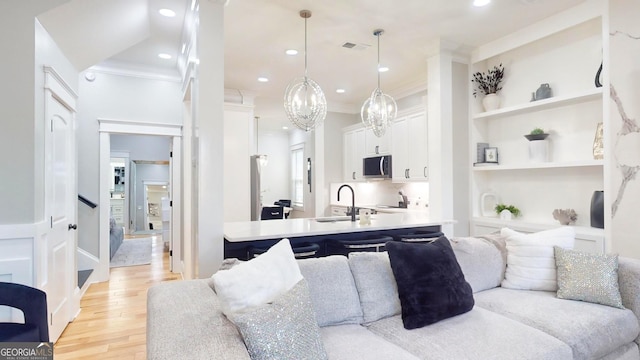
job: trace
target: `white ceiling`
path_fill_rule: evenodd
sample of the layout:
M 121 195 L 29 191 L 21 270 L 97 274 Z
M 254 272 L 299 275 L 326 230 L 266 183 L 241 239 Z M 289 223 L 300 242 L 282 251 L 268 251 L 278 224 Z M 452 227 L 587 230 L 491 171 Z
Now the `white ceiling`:
M 299 15 L 299 10 L 308 9 L 314 13 L 308 21 L 308 56 L 309 76 L 320 84 L 326 95 L 330 110 L 358 112 L 361 104 L 376 86 L 376 39 L 373 29 L 382 28 L 386 31 L 380 39 L 381 63 L 391 69 L 381 75 L 381 89 L 396 97 L 426 84 L 426 60 L 435 42 L 440 38 L 463 52 L 506 35 L 516 30 L 585 1 L 581 0 L 493 0 L 487 7 L 475 8 L 469 0 L 230 0 L 225 9 L 225 88 L 241 90 L 259 97 L 256 113 L 264 119 L 277 118 L 282 121 L 281 101 L 288 82 L 304 73 L 304 21 Z M 191 6 L 192 0 L 71 0 L 46 21 L 45 28 L 69 40 L 62 46 L 64 51 L 76 51 L 83 65 L 105 55 L 105 51 L 94 51 L 104 43 L 111 44 L 109 50 L 117 52 L 101 64 L 152 69 L 159 72 L 176 72 L 176 59 L 181 50 L 182 27 L 185 11 Z M 123 16 L 122 2 L 128 3 L 139 12 L 141 5 L 146 5 L 148 28 L 146 33 L 139 16 Z M 178 15 L 173 18 L 165 18 L 157 13 L 160 8 L 172 8 Z M 108 26 L 94 18 L 97 8 L 110 20 Z M 364 46 L 359 50 L 342 48 L 345 41 Z M 168 61 L 156 57 L 159 52 L 170 53 L 174 58 Z M 285 49 L 299 49 L 298 56 L 286 56 Z M 94 14 L 83 21 L 78 20 L 83 12 Z M 266 83 L 257 82 L 259 75 L 271 79 Z M 134 44 L 125 49 L 118 49 L 126 43 L 125 39 Z M 336 94 L 336 88 L 345 88 L 346 94 Z M 117 21 L 109 14 L 121 13 Z M 81 41 L 85 45 L 71 49 Z M 109 12 L 107 4 L 113 4 Z

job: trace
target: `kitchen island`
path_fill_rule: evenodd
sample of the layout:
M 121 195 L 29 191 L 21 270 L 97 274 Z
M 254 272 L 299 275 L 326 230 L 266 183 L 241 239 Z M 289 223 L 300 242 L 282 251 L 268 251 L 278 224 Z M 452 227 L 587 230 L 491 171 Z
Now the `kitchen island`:
M 229 222 L 224 224 L 225 250 L 225 258 L 236 258 L 245 259 L 249 257 L 249 248 L 267 248 L 283 238 L 289 238 L 293 247 L 311 244 L 317 244 L 320 248 L 317 256 L 332 255 L 326 251 L 325 243 L 329 240 L 355 240 L 379 236 L 387 236 L 396 237 L 402 235 L 414 233 L 435 233 L 441 231 L 441 225 L 454 223 L 453 220 L 432 219 L 425 213 L 409 213 L 383 214 L 379 213 L 371 216 L 371 224 L 361 225 L 359 221 L 351 222 L 349 217 L 304 218 L 261 221 Z

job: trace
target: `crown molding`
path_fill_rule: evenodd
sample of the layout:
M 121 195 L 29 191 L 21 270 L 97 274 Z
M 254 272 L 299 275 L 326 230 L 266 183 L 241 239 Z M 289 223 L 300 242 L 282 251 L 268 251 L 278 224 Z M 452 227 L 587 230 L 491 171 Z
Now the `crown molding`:
M 125 76 L 144 79 L 165 81 L 182 83 L 182 79 L 177 70 L 172 70 L 156 68 L 152 68 L 131 63 L 109 60 L 93 66 L 86 70 L 86 72 L 92 72 L 106 74 L 110 75 Z

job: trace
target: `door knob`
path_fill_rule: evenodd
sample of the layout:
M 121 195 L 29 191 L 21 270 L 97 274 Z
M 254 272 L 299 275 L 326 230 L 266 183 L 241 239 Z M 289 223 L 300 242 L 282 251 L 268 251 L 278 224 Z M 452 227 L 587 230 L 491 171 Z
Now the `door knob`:
M 69 224 L 68 226 L 68 230 L 77 230 L 77 224 Z

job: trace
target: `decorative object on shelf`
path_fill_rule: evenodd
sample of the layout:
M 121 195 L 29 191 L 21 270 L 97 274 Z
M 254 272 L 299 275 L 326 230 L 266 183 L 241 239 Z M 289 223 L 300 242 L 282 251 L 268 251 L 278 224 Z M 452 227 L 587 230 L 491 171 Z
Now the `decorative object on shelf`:
M 595 80 L 595 86 L 598 88 L 602 87 L 602 84 L 600 79 L 602 70 L 603 68 L 603 64 L 602 61 L 596 73 Z
M 529 141 L 529 158 L 531 162 L 548 162 L 549 158 L 548 153 L 549 143 L 546 139 L 550 134 L 545 133 L 543 129 L 539 128 L 535 128 L 528 135 L 524 135 Z
M 366 128 L 371 128 L 376 137 L 382 137 L 391 125 L 397 114 L 397 105 L 394 99 L 390 95 L 383 93 L 380 87 L 380 36 L 384 33 L 384 29 L 377 29 L 372 33 L 377 37 L 378 47 L 377 84 L 377 88 L 372 93 L 370 97 L 366 99 L 361 108 L 361 119 Z
M 559 221 L 561 225 L 571 225 L 575 223 L 577 219 L 577 215 L 574 209 L 555 209 L 552 214 L 554 219 Z
M 546 99 L 552 97 L 552 91 L 549 84 L 547 83 L 543 83 L 545 84 L 541 84 L 539 88 L 537 89 L 535 93 L 532 93 L 532 97 L 531 101 L 536 101 Z
M 476 84 L 473 92 L 474 98 L 479 94 L 486 96 L 481 100 L 486 111 L 496 110 L 500 105 L 500 99 L 496 93 L 502 89 L 501 83 L 504 76 L 504 69 L 502 63 L 488 70 L 486 74 L 483 72 L 478 72 L 474 73 L 471 82 Z
M 514 217 L 518 217 L 521 213 L 519 209 L 516 207 L 512 205 L 508 205 L 501 203 L 500 203 L 496 205 L 494 209 L 498 215 L 499 215 L 501 220 L 510 220 Z
M 535 128 L 528 134 L 523 136 L 529 140 L 529 141 L 544 140 L 549 136 L 549 134 L 544 132 L 545 131 L 541 128 Z
M 485 149 L 489 147 L 489 143 L 477 143 L 477 163 L 484 163 L 486 159 L 485 156 Z
M 327 108 L 327 104 L 325 96 L 319 85 L 313 80 L 308 77 L 307 64 L 307 19 L 311 17 L 312 13 L 308 10 L 301 10 L 299 14 L 304 19 L 305 25 L 305 48 L 304 52 L 305 70 L 304 77 L 295 79 L 286 87 L 284 98 L 284 106 L 287 116 L 291 122 L 299 128 L 306 131 L 310 131 L 323 123 L 326 116 Z
M 590 223 L 591 227 L 599 228 L 604 229 L 604 191 L 594 191 L 591 199 L 590 214 Z
M 603 133 L 603 122 L 599 122 L 596 129 L 593 146 L 593 158 L 596 160 L 600 160 L 604 158 Z
M 493 216 L 496 207 L 499 203 L 499 199 L 498 195 L 490 190 L 490 191 L 486 192 L 481 195 L 480 202 L 480 209 L 482 217 L 488 217 Z
M 488 147 L 484 149 L 485 159 L 485 163 L 492 163 L 497 164 L 498 162 L 498 151 L 497 147 Z

